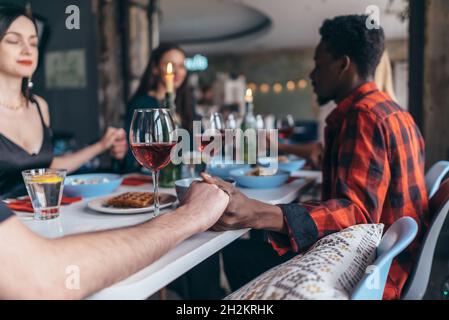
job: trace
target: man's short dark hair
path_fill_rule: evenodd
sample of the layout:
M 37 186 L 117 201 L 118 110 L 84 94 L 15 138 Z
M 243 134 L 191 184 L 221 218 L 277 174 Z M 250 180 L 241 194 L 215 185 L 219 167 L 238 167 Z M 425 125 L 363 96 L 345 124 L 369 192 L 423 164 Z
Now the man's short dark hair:
M 320 34 L 329 52 L 336 58 L 346 55 L 355 63 L 358 69 L 360 76 L 364 77 L 373 76 L 379 63 L 385 47 L 384 43 L 385 39 L 384 32 L 382 27 L 369 29 L 366 23 L 369 18 L 367 15 L 347 15 L 345 16 L 338 16 L 331 20 L 328 18 L 320 29 Z

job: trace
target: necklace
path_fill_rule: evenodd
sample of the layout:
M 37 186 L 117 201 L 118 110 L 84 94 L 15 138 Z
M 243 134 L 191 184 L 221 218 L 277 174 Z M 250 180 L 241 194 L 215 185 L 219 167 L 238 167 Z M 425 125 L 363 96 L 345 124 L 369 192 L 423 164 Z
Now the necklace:
M 21 97 L 21 100 L 19 104 L 12 105 L 10 104 L 4 103 L 4 102 L 0 100 L 0 106 L 5 107 L 3 108 L 9 109 L 15 111 L 19 110 L 19 109 L 23 108 L 24 104 L 23 105 L 24 99 L 25 98 Z

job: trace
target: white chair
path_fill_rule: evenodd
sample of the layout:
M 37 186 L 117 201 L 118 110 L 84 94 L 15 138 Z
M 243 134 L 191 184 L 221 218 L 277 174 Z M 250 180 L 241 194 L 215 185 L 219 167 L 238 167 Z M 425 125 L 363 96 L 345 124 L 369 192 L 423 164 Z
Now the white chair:
M 431 198 L 435 193 L 438 189 L 443 179 L 449 171 L 449 161 L 440 161 L 433 165 L 426 174 L 425 178 L 426 188 L 428 193 L 428 197 Z
M 383 236 L 381 241 L 377 249 L 377 258 L 373 264 L 367 269 L 367 273 L 365 275 L 352 292 L 351 300 L 382 300 L 383 295 L 387 278 L 393 259 L 397 257 L 403 250 L 407 248 L 414 239 L 418 230 L 418 226 L 414 219 L 408 217 L 404 217 L 394 222 Z

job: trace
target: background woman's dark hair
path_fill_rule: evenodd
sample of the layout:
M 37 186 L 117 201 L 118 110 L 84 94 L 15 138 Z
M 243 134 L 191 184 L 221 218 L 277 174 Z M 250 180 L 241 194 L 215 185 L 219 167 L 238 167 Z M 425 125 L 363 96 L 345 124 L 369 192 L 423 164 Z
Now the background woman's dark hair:
M 18 18 L 22 16 L 26 17 L 32 21 L 35 27 L 37 32 L 38 30 L 36 22 L 30 13 L 25 8 L 17 6 L 10 5 L 6 6 L 0 6 L 0 41 L 2 41 L 7 31 L 13 22 Z M 24 78 L 22 81 L 22 93 L 27 100 L 27 103 L 31 98 L 31 94 L 29 86 L 30 78 Z
M 151 91 L 156 90 L 159 82 L 162 80 L 160 75 L 153 75 L 153 69 L 158 67 L 163 56 L 167 52 L 171 50 L 176 50 L 182 52 L 185 56 L 186 54 L 183 49 L 178 45 L 174 43 L 161 43 L 157 48 L 152 51 L 150 60 L 145 70 L 138 88 L 132 99 L 133 100 L 138 97 L 146 95 Z M 190 131 L 192 130 L 194 115 L 194 101 L 193 90 L 189 87 L 187 82 L 188 76 L 176 92 L 176 99 L 175 103 L 177 108 L 177 111 L 180 115 L 182 119 L 182 127 Z

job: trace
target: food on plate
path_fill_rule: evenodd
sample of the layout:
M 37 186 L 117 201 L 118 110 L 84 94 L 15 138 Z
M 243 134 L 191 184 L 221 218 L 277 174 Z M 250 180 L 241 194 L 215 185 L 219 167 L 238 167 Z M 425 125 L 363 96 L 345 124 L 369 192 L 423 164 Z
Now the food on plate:
M 126 192 L 110 199 L 106 201 L 105 205 L 110 207 L 121 208 L 144 208 L 149 206 L 153 204 L 154 198 L 154 194 L 151 192 Z
M 275 174 L 276 174 L 276 170 L 275 170 L 271 168 L 256 167 L 256 168 L 246 173 L 246 176 L 271 176 Z
M 111 181 L 107 178 L 102 178 L 100 179 L 73 179 L 70 183 L 70 185 L 92 185 L 97 184 L 108 183 Z
M 290 161 L 287 156 L 279 156 L 278 159 L 278 163 L 289 163 Z

